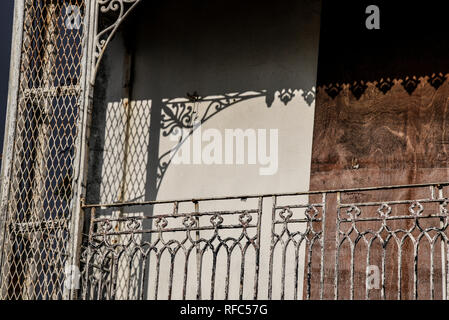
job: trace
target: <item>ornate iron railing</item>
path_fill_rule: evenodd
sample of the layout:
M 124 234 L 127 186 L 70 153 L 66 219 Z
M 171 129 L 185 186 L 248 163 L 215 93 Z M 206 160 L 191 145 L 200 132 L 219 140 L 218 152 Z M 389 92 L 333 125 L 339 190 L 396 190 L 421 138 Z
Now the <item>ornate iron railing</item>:
M 82 298 L 91 299 L 446 299 L 448 284 L 448 241 L 447 184 L 416 185 L 328 191 L 171 201 L 85 205 L 83 210 L 91 216 L 89 235 L 83 255 Z

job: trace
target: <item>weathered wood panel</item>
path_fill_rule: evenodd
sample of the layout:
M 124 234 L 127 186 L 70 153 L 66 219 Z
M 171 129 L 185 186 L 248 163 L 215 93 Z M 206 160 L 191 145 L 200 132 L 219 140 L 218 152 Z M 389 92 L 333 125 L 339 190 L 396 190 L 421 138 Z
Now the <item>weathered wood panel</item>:
M 449 81 L 444 82 L 437 90 L 430 84 L 427 77 L 421 77 L 415 90 L 410 94 L 406 91 L 407 83 L 405 79 L 394 80 L 391 90 L 384 94 L 376 86 L 376 82 L 366 83 L 367 88 L 359 100 L 351 91 L 351 86 L 343 85 L 340 94 L 333 100 L 326 92 L 326 87 L 320 87 L 317 94 L 310 190 L 317 190 L 440 182 L 449 181 L 448 158 L 449 133 L 447 127 L 449 119 Z M 325 259 L 326 277 L 325 298 L 333 298 L 335 267 L 336 208 L 328 208 L 326 231 L 326 249 L 328 253 Z M 401 291 L 403 299 L 413 299 L 413 279 L 414 267 L 412 242 L 407 240 L 402 250 L 402 274 Z M 419 251 L 418 276 L 418 299 L 430 299 L 430 247 L 426 244 L 422 244 Z M 343 200 L 346 202 L 383 201 L 397 199 L 419 199 L 425 196 L 423 190 L 409 191 L 379 192 L 366 195 L 355 193 Z M 392 245 L 387 251 L 385 294 L 387 299 L 397 299 L 398 249 Z M 364 298 L 365 292 L 366 248 L 359 246 L 355 251 L 354 263 L 355 279 L 354 283 L 355 289 L 354 298 Z M 349 298 L 350 247 L 342 244 L 339 256 L 339 286 L 340 298 L 345 299 Z M 441 282 L 442 276 L 440 247 L 437 243 L 434 254 L 434 279 L 435 299 L 442 298 Z M 392 229 L 410 229 L 416 221 L 410 221 L 397 221 L 388 226 Z M 372 249 L 372 261 L 381 261 L 381 244 Z M 366 223 L 361 229 L 378 229 L 379 225 L 375 223 Z M 373 290 L 370 298 L 381 298 L 380 290 Z M 420 231 L 414 230 L 411 235 L 418 237 Z M 439 221 L 432 221 L 428 226 L 434 224 L 438 227 Z M 406 207 L 403 214 L 407 214 Z
M 359 101 L 350 91 L 347 85 L 335 99 L 330 98 L 323 89 L 319 90 L 317 97 L 312 164 L 312 178 L 311 187 L 320 189 L 339 188 L 446 181 L 448 176 L 449 131 L 447 127 L 449 120 L 449 82 L 445 82 L 437 91 L 423 78 L 419 78 L 421 82 L 413 94 L 409 95 L 397 80 L 393 86 L 385 95 L 377 89 L 373 83 L 369 83 L 365 93 Z

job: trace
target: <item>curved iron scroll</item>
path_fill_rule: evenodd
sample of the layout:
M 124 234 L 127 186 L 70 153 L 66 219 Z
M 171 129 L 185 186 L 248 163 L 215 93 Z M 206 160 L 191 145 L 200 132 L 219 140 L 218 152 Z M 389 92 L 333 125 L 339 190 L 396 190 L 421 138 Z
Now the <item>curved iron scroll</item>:
M 130 13 L 142 0 L 97 0 L 96 6 L 97 18 L 97 22 L 100 15 L 103 14 L 114 13 L 114 22 L 95 32 L 94 41 L 94 49 L 92 64 L 92 83 L 94 82 L 101 60 L 108 45 L 112 38 L 123 21 Z

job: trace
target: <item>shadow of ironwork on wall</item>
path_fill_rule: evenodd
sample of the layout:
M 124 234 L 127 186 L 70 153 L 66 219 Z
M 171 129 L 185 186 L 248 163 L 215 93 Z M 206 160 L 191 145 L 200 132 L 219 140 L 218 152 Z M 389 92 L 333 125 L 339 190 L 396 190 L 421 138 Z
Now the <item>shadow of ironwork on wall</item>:
M 332 83 L 318 87 L 318 90 L 323 90 L 334 100 L 344 89 L 348 89 L 358 101 L 363 96 L 367 89 L 369 83 L 374 84 L 377 89 L 385 95 L 391 90 L 394 85 L 400 84 L 409 95 L 413 94 L 420 84 L 428 83 L 436 90 L 438 90 L 444 82 L 448 79 L 449 75 L 441 73 L 434 73 L 430 76 L 421 77 L 413 76 L 407 76 L 403 79 L 391 78 L 387 77 L 376 81 L 369 82 L 361 80 L 350 83 Z

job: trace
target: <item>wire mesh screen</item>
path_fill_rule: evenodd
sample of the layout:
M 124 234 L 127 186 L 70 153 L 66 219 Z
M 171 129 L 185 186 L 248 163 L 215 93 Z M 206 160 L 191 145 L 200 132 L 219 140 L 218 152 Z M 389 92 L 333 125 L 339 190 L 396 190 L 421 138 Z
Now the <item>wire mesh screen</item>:
M 68 258 L 68 247 L 71 237 L 69 232 L 72 210 L 72 180 L 81 93 L 81 73 L 85 2 L 81 0 L 25 0 L 20 77 L 19 84 L 14 147 L 12 157 L 9 197 L 2 251 L 1 285 L 0 299 L 61 299 L 64 291 L 64 272 Z

